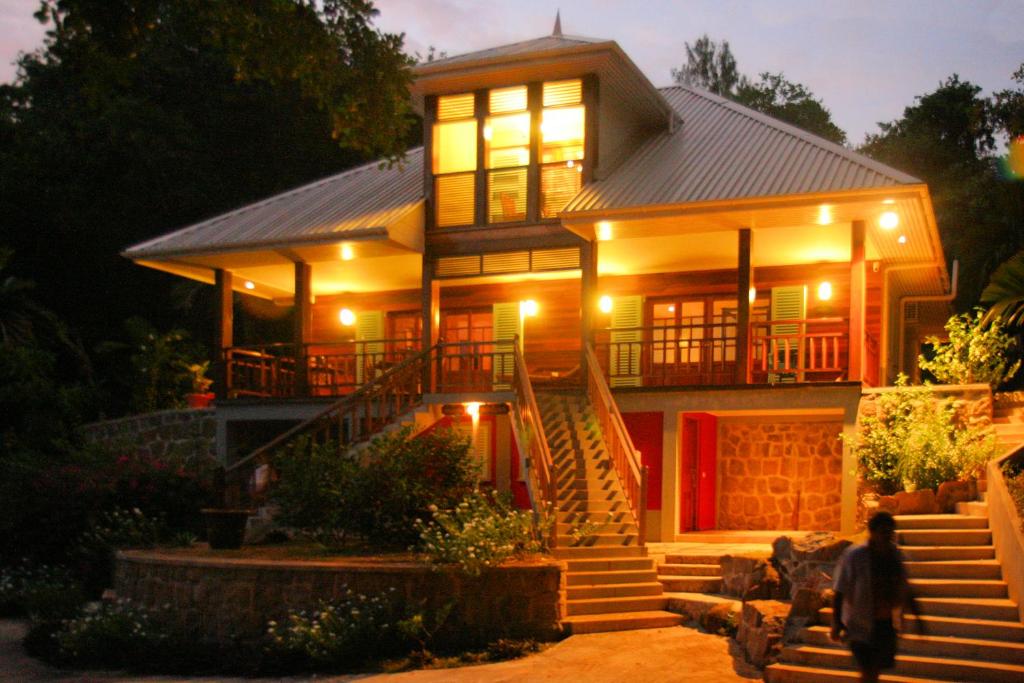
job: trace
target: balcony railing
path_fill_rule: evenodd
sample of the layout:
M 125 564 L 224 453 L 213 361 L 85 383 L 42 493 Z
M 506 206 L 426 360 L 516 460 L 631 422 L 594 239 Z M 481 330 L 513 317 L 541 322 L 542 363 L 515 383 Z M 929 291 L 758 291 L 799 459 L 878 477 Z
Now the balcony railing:
M 767 321 L 751 323 L 750 380 L 755 383 L 834 381 L 845 378 L 848 365 L 848 327 L 845 319 L 835 318 Z

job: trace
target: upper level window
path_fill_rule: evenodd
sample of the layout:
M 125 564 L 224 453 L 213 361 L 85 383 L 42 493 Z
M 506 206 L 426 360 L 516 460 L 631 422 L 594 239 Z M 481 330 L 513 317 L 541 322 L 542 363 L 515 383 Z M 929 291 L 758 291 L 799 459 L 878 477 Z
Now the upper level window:
M 474 94 L 466 94 L 438 97 L 437 122 L 433 125 L 432 156 L 432 170 L 436 180 L 436 225 L 443 226 L 472 225 L 474 220 L 475 174 L 477 163 L 477 123 L 474 113 Z
M 582 85 L 580 79 L 566 81 L 550 82 L 543 84 L 543 108 L 541 122 L 541 137 L 540 212 L 541 218 L 555 217 L 568 201 L 579 192 L 581 185 L 584 154 L 585 108 L 582 104 Z
M 487 173 L 488 223 L 517 222 L 525 220 L 527 211 L 527 173 L 530 160 L 530 141 L 531 117 L 527 109 L 527 87 L 521 86 L 492 90 L 489 94 L 489 115 L 486 119 L 483 133 Z

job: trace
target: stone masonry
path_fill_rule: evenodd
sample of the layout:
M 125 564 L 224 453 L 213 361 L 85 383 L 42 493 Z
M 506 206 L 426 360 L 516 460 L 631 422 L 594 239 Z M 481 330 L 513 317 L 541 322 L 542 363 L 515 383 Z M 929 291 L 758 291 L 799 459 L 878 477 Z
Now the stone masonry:
M 840 516 L 842 461 L 842 444 L 839 438 L 842 428 L 841 421 L 744 421 L 722 420 L 719 424 L 719 471 L 718 528 L 725 530 L 840 530 Z
M 102 445 L 109 449 L 183 465 L 205 464 L 216 460 L 215 432 L 216 428 L 213 409 L 191 409 L 187 410 L 165 410 L 88 424 L 81 428 L 86 441 Z

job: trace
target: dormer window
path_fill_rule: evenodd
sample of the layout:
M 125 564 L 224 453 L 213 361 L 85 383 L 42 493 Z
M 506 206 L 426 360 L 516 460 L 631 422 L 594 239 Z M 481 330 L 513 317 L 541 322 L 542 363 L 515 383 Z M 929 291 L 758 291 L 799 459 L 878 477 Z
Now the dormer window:
M 437 227 L 456 227 L 486 224 L 522 223 L 554 218 L 582 186 L 586 116 L 581 78 L 492 89 L 487 91 L 439 96 L 431 135 L 432 172 L 434 181 L 434 222 Z

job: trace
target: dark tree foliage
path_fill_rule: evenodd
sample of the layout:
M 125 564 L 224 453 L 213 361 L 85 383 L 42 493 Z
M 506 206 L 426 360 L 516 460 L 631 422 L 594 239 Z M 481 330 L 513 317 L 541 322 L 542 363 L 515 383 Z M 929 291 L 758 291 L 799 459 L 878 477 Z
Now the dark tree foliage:
M 692 45 L 685 43 L 687 62 L 682 66 L 671 70 L 673 79 L 680 84 L 699 87 L 796 126 L 838 144 L 846 144 L 846 134 L 831 120 L 831 113 L 817 97 L 804 85 L 787 80 L 783 73 L 760 73 L 758 81 L 753 81 L 740 72 L 728 41 L 717 42 L 704 34 Z
M 204 340 L 210 328 L 206 292 L 186 311 L 173 307 L 174 278 L 128 263 L 118 252 L 132 244 L 375 157 L 398 159 L 414 137 L 416 124 L 408 106 L 409 60 L 402 52 L 402 36 L 381 33 L 370 24 L 376 10 L 365 0 L 255 0 L 251 2 L 216 2 L 212 0 L 42 0 L 37 17 L 49 27 L 44 48 L 21 59 L 18 80 L 0 88 L 0 243 L 14 249 L 13 272 L 36 281 L 35 297 L 80 332 L 87 346 L 119 336 L 123 319 L 141 313 L 161 329 L 186 326 Z
M 1021 180 L 1001 174 L 997 147 L 997 135 L 1010 131 L 1015 116 L 1019 117 L 1021 99 L 1017 99 L 1017 109 L 996 115 L 992 101 L 982 96 L 980 87 L 953 74 L 933 92 L 917 97 L 898 120 L 879 124 L 880 133 L 869 135 L 860 150 L 878 160 L 912 174 L 928 184 L 947 258 L 960 260 L 961 275 L 957 307 L 966 311 L 977 302 L 982 288 L 995 268 L 1024 245 L 1024 187 Z M 1004 103 L 1011 99 L 1003 95 Z

